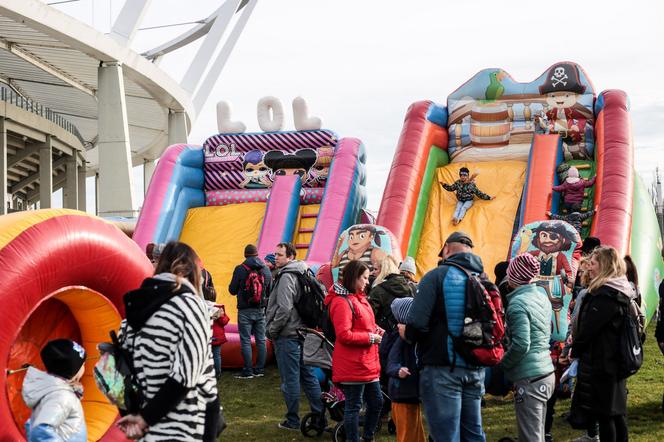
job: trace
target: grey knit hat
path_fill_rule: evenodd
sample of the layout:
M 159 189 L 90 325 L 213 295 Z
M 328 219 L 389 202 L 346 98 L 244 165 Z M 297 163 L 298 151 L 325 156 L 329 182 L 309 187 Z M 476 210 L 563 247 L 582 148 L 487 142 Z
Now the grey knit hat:
M 399 268 L 400 271 L 406 271 L 411 273 L 414 274 L 416 273 L 416 268 L 415 261 L 413 257 L 407 256 L 400 265 Z
M 394 316 L 397 322 L 404 324 L 407 322 L 413 300 L 413 298 L 409 297 L 403 298 L 398 298 L 393 301 L 391 305 L 391 309 Z

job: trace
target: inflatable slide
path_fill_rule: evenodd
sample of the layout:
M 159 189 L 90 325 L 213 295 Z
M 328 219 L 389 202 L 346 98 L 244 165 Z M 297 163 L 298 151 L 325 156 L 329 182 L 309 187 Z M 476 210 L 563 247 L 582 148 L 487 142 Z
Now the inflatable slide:
M 541 279 L 545 281 L 554 305 L 561 306 L 556 315 L 564 315 L 570 296 L 565 284 L 575 276 L 580 240 L 590 235 L 634 258 L 640 275 L 640 285 L 649 318 L 657 307 L 657 288 L 664 272 L 660 252 L 662 243 L 653 208 L 644 185 L 635 173 L 627 95 L 620 90 L 607 90 L 598 95 L 584 70 L 575 63 L 561 62 L 552 66 L 533 81 L 526 83 L 515 82 L 503 69 L 486 69 L 479 72 L 450 95 L 446 107 L 427 101 L 414 103 L 407 112 L 376 222 L 394 233 L 404 255 L 415 257 L 419 277 L 435 266 L 445 238 L 453 231 L 463 230 L 473 237 L 476 253 L 482 257 L 487 272 L 492 278 L 494 265 L 520 251 L 529 251 L 539 256 L 543 267 Z M 578 233 L 566 222 L 549 220 L 548 211 L 554 219 L 571 215 L 563 208 L 561 195 L 552 189 L 567 178 L 572 165 L 583 179 L 596 177 L 593 185 L 585 189 L 579 213 L 584 217 Z M 476 186 L 495 200 L 477 200 L 457 226 L 452 221 L 456 200 L 455 194 L 444 189 L 442 183 L 453 184 L 462 166 L 477 174 Z M 566 324 L 561 324 L 559 338 L 566 329 Z M 510 247 L 518 239 L 519 246 Z
M 114 430 L 112 425 L 118 416 L 117 408 L 109 403 L 97 388 L 92 375 L 98 356 L 97 343 L 109 341 L 109 330 L 118 329 L 124 313 L 122 294 L 139 286 L 144 278 L 152 273 L 152 266 L 141 249 L 128 237 L 110 223 L 78 211 L 49 209 L 16 213 L 0 217 L 0 264 L 4 275 L 0 283 L 0 388 L 4 391 L 0 397 L 0 441 L 24 441 L 24 424 L 31 414 L 21 398 L 21 387 L 25 374 L 24 365 L 29 364 L 43 370 L 39 352 L 49 340 L 57 338 L 70 338 L 82 344 L 87 354 L 86 368 L 82 383 L 84 387 L 82 402 L 87 425 L 89 440 L 126 440 L 122 434 Z
M 242 367 L 236 325 L 236 299 L 229 294 L 228 287 L 234 268 L 244 260 L 243 252 L 246 244 L 257 244 L 261 258 L 272 252 L 278 242 L 293 242 L 297 249 L 297 258 L 305 260 L 312 266 L 331 261 L 340 233 L 358 221 L 366 201 L 365 186 L 365 156 L 363 144 L 355 138 L 339 138 L 332 131 L 317 129 L 255 133 L 223 133 L 209 137 L 202 147 L 183 145 L 171 146 L 161 158 L 151 181 L 133 238 L 143 250 L 149 242 L 162 243 L 172 240 L 181 240 L 191 245 L 200 256 L 206 269 L 211 272 L 220 303 L 226 306 L 232 323 L 226 328 L 229 342 L 222 347 L 224 367 Z

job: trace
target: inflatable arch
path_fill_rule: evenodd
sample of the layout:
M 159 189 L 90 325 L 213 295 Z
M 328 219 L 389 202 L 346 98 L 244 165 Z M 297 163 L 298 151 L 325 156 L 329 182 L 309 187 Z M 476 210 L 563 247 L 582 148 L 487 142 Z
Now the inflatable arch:
M 87 352 L 86 372 L 82 381 L 85 390 L 82 401 L 86 419 L 89 440 L 126 440 L 111 426 L 118 416 L 117 409 L 108 402 L 96 386 L 92 374 L 98 355 L 96 344 L 108 340 L 108 332 L 119 327 L 124 311 L 121 295 L 138 286 L 153 270 L 150 263 L 138 246 L 112 224 L 78 211 L 53 209 L 17 213 L 0 217 L 0 266 L 3 270 L 3 277 L 0 281 L 0 304 L 3 308 L 0 314 L 0 386 L 5 392 L 0 397 L 0 426 L 4 440 L 18 441 L 24 438 L 23 425 L 31 413 L 21 399 L 21 387 L 25 372 L 20 368 L 27 363 L 43 369 L 39 353 L 45 342 L 55 338 L 71 338 L 82 344 Z

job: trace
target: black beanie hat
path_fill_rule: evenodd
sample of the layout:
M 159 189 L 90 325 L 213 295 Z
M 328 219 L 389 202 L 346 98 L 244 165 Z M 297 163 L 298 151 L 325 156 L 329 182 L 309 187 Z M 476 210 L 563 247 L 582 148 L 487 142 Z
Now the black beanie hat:
M 461 169 L 460 167 L 459 174 L 466 173 L 464 174 L 469 174 L 469 169 L 466 167 L 462 167 Z
M 41 358 L 48 373 L 56 375 L 65 379 L 70 379 L 76 375 L 85 361 L 86 355 L 84 348 L 76 342 L 68 339 L 57 339 L 48 342 L 45 347 L 41 350 Z
M 250 257 L 257 256 L 258 254 L 258 250 L 255 245 L 251 244 L 246 245 L 246 246 L 244 250 L 244 256 L 246 257 Z

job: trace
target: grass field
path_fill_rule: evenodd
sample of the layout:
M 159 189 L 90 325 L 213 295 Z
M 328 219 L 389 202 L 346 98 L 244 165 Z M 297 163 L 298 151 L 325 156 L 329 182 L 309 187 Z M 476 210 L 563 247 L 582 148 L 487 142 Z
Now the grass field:
M 220 383 L 220 393 L 229 427 L 222 435 L 221 440 L 234 441 L 306 441 L 316 440 L 303 437 L 301 433 L 278 429 L 277 424 L 284 419 L 285 408 L 282 395 L 279 388 L 280 383 L 277 369 L 274 365 L 267 368 L 265 377 L 248 380 L 236 380 L 230 371 L 225 372 Z M 638 373 L 629 380 L 629 407 L 628 422 L 631 441 L 664 442 L 664 415 L 662 411 L 662 396 L 664 392 L 664 359 L 653 338 L 654 328 L 650 327 L 645 348 L 645 364 Z M 516 435 L 513 405 L 511 401 L 488 397 L 486 406 L 482 411 L 483 423 L 488 441 L 496 441 L 502 437 Z M 580 435 L 580 431 L 572 430 L 560 415 L 569 410 L 570 400 L 558 401 L 556 409 L 556 419 L 554 423 L 554 440 L 559 441 L 568 441 Z M 395 437 L 388 435 L 384 425 L 383 430 L 377 436 L 377 441 L 392 441 Z M 308 411 L 308 403 L 304 397 L 300 403 L 301 417 Z M 330 434 L 326 433 L 319 440 L 331 440 Z

